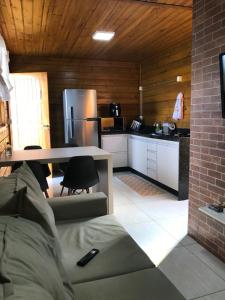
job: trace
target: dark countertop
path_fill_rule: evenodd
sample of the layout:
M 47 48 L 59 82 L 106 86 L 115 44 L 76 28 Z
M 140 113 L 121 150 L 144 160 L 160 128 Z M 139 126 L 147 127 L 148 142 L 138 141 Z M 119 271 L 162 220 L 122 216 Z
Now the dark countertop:
M 114 130 L 110 131 L 105 131 L 101 132 L 101 135 L 105 135 L 122 134 L 130 134 L 143 137 L 158 139 L 164 140 L 175 141 L 180 141 L 181 138 L 190 138 L 190 136 L 189 135 L 179 134 L 171 135 L 167 135 L 157 134 L 153 132 L 151 133 L 143 131 L 129 131 L 131 130 L 119 131 Z

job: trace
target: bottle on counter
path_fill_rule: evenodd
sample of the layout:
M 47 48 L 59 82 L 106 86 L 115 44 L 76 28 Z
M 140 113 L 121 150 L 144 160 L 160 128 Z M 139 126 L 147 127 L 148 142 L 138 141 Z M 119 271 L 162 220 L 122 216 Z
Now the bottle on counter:
M 5 155 L 8 156 L 12 156 L 12 147 L 8 141 L 5 147 Z

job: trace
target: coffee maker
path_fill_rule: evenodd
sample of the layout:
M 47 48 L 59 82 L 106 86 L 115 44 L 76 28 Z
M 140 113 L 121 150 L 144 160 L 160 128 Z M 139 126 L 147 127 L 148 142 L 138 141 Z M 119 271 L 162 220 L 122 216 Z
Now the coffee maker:
M 109 108 L 109 110 L 110 116 L 115 117 L 120 117 L 121 113 L 121 108 L 120 104 L 118 104 L 114 102 L 112 103 L 110 103 Z

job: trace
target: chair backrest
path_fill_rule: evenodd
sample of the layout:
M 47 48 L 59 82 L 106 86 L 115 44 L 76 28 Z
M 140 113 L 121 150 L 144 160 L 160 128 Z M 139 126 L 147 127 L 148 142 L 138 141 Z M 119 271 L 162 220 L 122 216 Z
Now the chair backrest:
M 48 166 L 48 164 L 42 164 L 42 167 L 45 177 L 49 177 L 47 176 L 51 175 L 51 172 Z M 43 148 L 39 145 L 27 145 L 29 146 L 25 146 L 24 149 L 25 150 L 32 150 L 41 149 Z
M 88 188 L 93 186 L 99 182 L 99 178 L 94 159 L 90 156 L 75 156 L 77 157 L 72 157 L 69 162 L 64 176 L 63 183 L 64 186 L 69 188 L 76 189 L 88 189 Z
M 25 150 L 29 150 L 42 149 L 42 147 L 38 145 L 27 145 L 29 146 L 25 146 L 24 149 Z

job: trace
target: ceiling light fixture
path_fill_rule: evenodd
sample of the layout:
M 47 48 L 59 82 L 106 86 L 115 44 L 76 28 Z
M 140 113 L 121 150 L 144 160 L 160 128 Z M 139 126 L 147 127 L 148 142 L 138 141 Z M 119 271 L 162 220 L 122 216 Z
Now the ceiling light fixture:
M 108 32 L 100 31 L 96 31 L 92 36 L 93 39 L 96 40 L 105 41 L 109 41 L 114 37 L 115 33 L 116 32 Z

